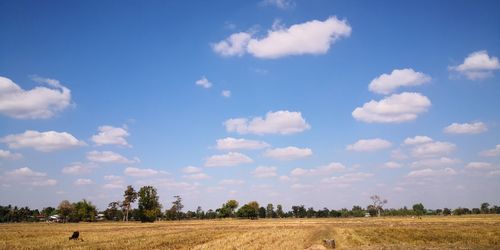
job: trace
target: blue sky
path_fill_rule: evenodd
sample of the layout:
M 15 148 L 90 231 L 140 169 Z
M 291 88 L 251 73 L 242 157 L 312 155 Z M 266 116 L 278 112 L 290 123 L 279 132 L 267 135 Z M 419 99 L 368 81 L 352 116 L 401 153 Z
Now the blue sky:
M 84 1 L 1 1 L 0 80 L 0 202 L 34 207 L 55 206 L 62 200 L 90 199 L 102 209 L 110 202 L 120 198 L 126 185 L 153 185 L 158 188 L 162 203 L 168 208 L 173 195 L 183 195 L 187 209 L 215 208 L 232 197 L 242 202 L 254 200 L 264 203 L 336 208 L 369 204 L 369 195 L 378 194 L 389 200 L 389 207 L 409 206 L 420 201 L 430 208 L 463 206 L 476 207 L 483 201 L 498 204 L 500 169 L 500 84 L 500 34 L 498 30 L 500 4 L 495 1 L 383 1 L 330 1 L 266 0 L 262 1 L 155 1 L 144 2 Z

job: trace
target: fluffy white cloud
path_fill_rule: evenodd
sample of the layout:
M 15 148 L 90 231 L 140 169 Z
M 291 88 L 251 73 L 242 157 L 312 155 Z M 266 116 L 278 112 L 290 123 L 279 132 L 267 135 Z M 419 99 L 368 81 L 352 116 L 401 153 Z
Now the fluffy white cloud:
M 237 139 L 238 138 L 226 137 L 228 138 L 218 139 L 217 142 L 216 148 L 220 150 L 254 150 L 261 149 L 271 146 L 265 142 L 261 141 L 253 140 L 249 140 L 241 138 Z
M 159 172 L 157 170 L 146 168 L 127 167 L 124 171 L 124 174 L 128 176 L 137 177 L 147 177 L 157 175 Z
M 410 68 L 405 69 L 395 69 L 389 74 L 383 74 L 376 78 L 372 80 L 369 86 L 369 90 L 376 93 L 383 94 L 389 94 L 393 92 L 399 87 L 410 86 L 418 86 L 431 81 L 431 77 L 421 72 L 417 72 Z
M 204 76 L 203 77 L 195 82 L 197 84 L 195 85 L 201 86 L 208 89 L 208 88 L 212 87 L 212 83 Z
M 183 177 L 190 180 L 198 180 L 209 179 L 210 177 L 210 176 L 204 173 L 196 173 L 192 174 L 184 175 Z
M 362 152 L 369 152 L 376 151 L 389 148 L 392 146 L 391 142 L 379 138 L 376 138 L 372 139 L 365 139 L 359 140 L 355 143 L 347 146 L 346 149 L 348 150 Z
M 352 116 L 357 120 L 370 123 L 376 122 L 377 123 L 397 123 L 415 120 L 419 114 L 426 112 L 431 105 L 430 100 L 425 96 L 419 93 L 404 92 L 400 94 L 394 94 L 379 101 L 372 100 L 361 107 L 357 107 L 352 113 Z
M 437 170 L 427 168 L 425 169 L 412 171 L 407 175 L 408 177 L 417 178 L 434 177 L 438 177 L 456 175 L 457 173 L 454 169 L 450 168 L 441 169 Z
M 90 179 L 85 179 L 82 178 L 75 180 L 74 185 L 78 186 L 89 185 L 95 183 Z
M 427 143 L 433 141 L 433 139 L 427 136 L 416 136 L 412 138 L 407 138 L 404 140 L 404 144 L 409 145 L 413 145 Z
M 411 152 L 413 157 L 434 157 L 448 154 L 452 152 L 457 148 L 454 144 L 446 142 L 434 141 L 436 142 L 433 142 L 422 144 L 417 145 L 413 148 Z
M 412 162 L 410 165 L 411 168 L 436 168 L 454 165 L 460 163 L 460 160 L 458 159 L 449 158 L 445 157 L 441 157 L 441 158 L 428 159 L 424 159 Z
M 293 169 L 290 173 L 291 176 L 298 177 L 303 176 L 324 175 L 328 175 L 336 172 L 340 172 L 346 170 L 346 168 L 343 164 L 336 162 L 331 162 L 330 164 L 313 168 L 308 169 L 298 168 Z M 289 180 L 289 178 L 283 177 L 282 180 Z
M 475 170 L 487 170 L 496 169 L 497 167 L 491 163 L 483 162 L 469 162 L 465 167 L 466 169 Z
M 250 173 L 252 173 L 254 177 L 261 178 L 266 178 L 273 177 L 277 176 L 277 169 L 276 167 L 258 166 L 255 170 Z
M 13 160 L 17 159 L 22 158 L 22 155 L 19 153 L 12 153 L 12 152 L 8 150 L 4 150 L 0 149 L 0 159 L 9 159 Z
M 48 186 L 52 186 L 56 185 L 58 181 L 54 179 L 47 178 L 47 174 L 42 172 L 37 172 L 27 167 L 22 167 L 5 173 L 4 177 L 6 181 L 12 181 L 21 182 L 22 184 L 26 184 L 39 187 Z
M 0 113 L 18 119 L 44 119 L 52 117 L 69 106 L 71 103 L 71 94 L 69 89 L 61 85 L 59 81 L 52 79 L 36 78 L 34 79 L 47 84 L 52 88 L 43 87 L 39 86 L 30 90 L 24 90 L 19 86 L 8 78 L 0 76 Z
M 493 70 L 500 70 L 500 64 L 498 58 L 493 56 L 489 56 L 486 50 L 477 51 L 470 54 L 465 58 L 463 63 L 457 66 L 450 66 L 449 69 L 450 71 L 454 71 L 465 76 L 471 80 L 479 80 L 487 78 L 493 76 Z
M 67 166 L 62 169 L 62 173 L 66 174 L 75 175 L 85 174 L 90 173 L 92 169 L 96 167 L 97 166 L 88 163 L 84 163 L 76 162 Z
M 252 163 L 253 161 L 251 158 L 241 153 L 235 152 L 228 152 L 230 153 L 219 155 L 214 155 L 210 157 L 206 160 L 204 165 L 207 167 L 221 167 L 236 166 L 241 164 Z
M 202 171 L 202 169 L 197 167 L 192 166 L 188 166 L 182 169 L 183 174 L 184 173 L 187 174 L 192 174 L 201 173 Z
M 353 173 L 349 173 L 339 176 L 335 176 L 327 178 L 321 180 L 321 183 L 328 184 L 330 184 L 337 187 L 348 187 L 352 185 L 352 183 L 362 181 L 373 176 L 373 173 L 355 172 Z
M 222 96 L 227 98 L 231 97 L 231 91 L 229 90 L 223 90 L 221 93 Z
M 389 162 L 385 162 L 382 166 L 384 168 L 395 169 L 403 167 L 403 165 L 397 162 L 391 161 L 387 161 Z
M 453 123 L 445 128 L 444 131 L 445 133 L 456 134 L 477 134 L 485 132 L 488 130 L 486 125 L 484 123 L 480 122 L 475 122 L 473 123 L 463 123 L 461 124 L 457 123 Z
M 330 17 L 324 21 L 314 20 L 299 24 L 292 25 L 288 28 L 277 25 L 273 25 L 273 29 L 267 31 L 267 35 L 261 38 L 256 37 L 252 37 L 252 34 L 244 32 L 236 33 L 224 40 L 212 45 L 213 50 L 217 53 L 224 56 L 241 56 L 246 53 L 248 53 L 258 58 L 273 59 L 292 55 L 315 54 L 323 54 L 327 53 L 333 43 L 341 38 L 350 36 L 352 30 L 345 20 L 340 20 L 335 17 Z
M 240 118 L 230 119 L 224 122 L 227 132 L 236 132 L 242 134 L 248 134 L 248 133 L 260 135 L 267 134 L 280 134 L 284 135 L 302 132 L 310 128 L 310 125 L 305 120 L 300 112 L 292 112 L 284 110 L 285 111 L 269 112 L 267 113 L 265 118 L 259 117 L 255 117 L 250 120 L 246 118 Z
M 109 144 L 113 145 L 130 146 L 126 140 L 126 139 L 129 135 L 128 131 L 124 128 L 109 126 L 104 125 L 106 126 L 101 126 L 98 128 L 99 132 L 97 135 L 93 135 L 91 139 L 96 145 L 109 145 Z
M 123 189 L 125 186 L 125 182 L 123 178 L 124 177 L 112 175 L 107 175 L 103 177 L 105 181 L 109 182 L 105 184 L 102 187 L 106 189 Z
M 268 149 L 264 154 L 264 156 L 275 159 L 280 160 L 293 160 L 308 157 L 312 155 L 313 153 L 311 149 L 307 148 L 300 148 L 292 146 L 288 146 L 290 147 L 280 148 Z
M 240 33 L 235 33 L 231 35 L 226 39 L 212 45 L 212 49 L 217 53 L 223 56 L 241 56 L 245 54 L 247 49 L 248 42 L 250 41 L 252 34 L 244 32 L 238 32 Z
M 480 155 L 483 156 L 491 157 L 500 156 L 500 144 L 497 144 L 495 148 L 494 149 L 486 150 L 481 152 Z
M 128 164 L 135 163 L 135 161 L 133 160 L 128 159 L 125 157 L 117 153 L 110 151 L 90 151 L 92 152 L 88 152 L 86 156 L 89 161 L 103 163 L 115 163 Z
M 9 135 L 5 137 L 0 139 L 0 142 L 6 143 L 9 147 L 14 149 L 21 148 L 32 148 L 39 151 L 47 152 L 64 149 L 86 145 L 83 141 L 80 141 L 70 134 L 66 132 L 59 132 L 53 131 L 41 132 L 30 130 L 28 130 L 21 134 L 17 134 Z
M 291 0 L 263 0 L 261 3 L 261 5 L 268 6 L 274 6 L 280 9 L 288 9 L 294 6 L 296 4 Z
M 219 185 L 241 185 L 245 183 L 245 181 L 244 180 L 234 179 L 224 179 L 219 182 Z

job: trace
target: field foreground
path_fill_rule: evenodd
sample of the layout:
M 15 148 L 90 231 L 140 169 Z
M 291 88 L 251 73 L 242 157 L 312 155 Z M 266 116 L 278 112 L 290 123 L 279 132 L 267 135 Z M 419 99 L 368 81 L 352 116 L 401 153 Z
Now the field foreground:
M 410 218 L 386 218 L 286 219 L 234 220 L 215 220 L 143 223 L 131 222 L 127 223 L 117 222 L 65 224 L 30 223 L 8 224 L 0 224 L 0 249 L 56 249 L 61 248 L 84 249 L 246 249 L 323 249 L 322 239 L 335 239 L 338 249 L 500 249 L 500 216 L 461 216 Z M 77 229 L 84 241 L 69 241 L 68 237 Z

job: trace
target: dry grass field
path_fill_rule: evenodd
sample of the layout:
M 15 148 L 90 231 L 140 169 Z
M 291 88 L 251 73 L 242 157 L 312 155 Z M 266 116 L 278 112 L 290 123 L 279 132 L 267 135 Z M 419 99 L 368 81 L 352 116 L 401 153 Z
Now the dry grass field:
M 0 225 L 0 249 L 60 249 L 64 248 L 79 249 L 309 249 L 322 249 L 322 239 L 335 239 L 338 249 L 500 249 L 500 216 L 461 216 L 410 218 L 360 218 L 316 219 L 271 219 L 249 220 L 214 220 L 146 223 L 128 222 L 130 223 L 114 222 L 67 224 L 25 223 Z M 68 237 L 77 229 L 84 241 L 69 241 Z

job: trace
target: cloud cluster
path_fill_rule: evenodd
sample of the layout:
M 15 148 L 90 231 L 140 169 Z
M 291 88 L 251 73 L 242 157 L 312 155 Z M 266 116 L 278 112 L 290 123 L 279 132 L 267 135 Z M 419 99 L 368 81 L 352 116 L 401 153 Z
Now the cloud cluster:
M 383 94 L 389 94 L 393 92 L 399 87 L 410 86 L 418 86 L 431 81 L 431 77 L 421 72 L 417 72 L 410 68 L 405 69 L 395 69 L 389 74 L 383 74 L 376 78 L 372 80 L 369 86 L 369 90 L 376 93 Z
M 450 168 L 440 169 L 437 170 L 433 169 L 427 168 L 425 169 L 412 171 L 406 176 L 413 178 L 418 178 L 435 177 L 439 177 L 456 175 L 457 173 L 454 169 Z
M 264 154 L 265 157 L 272 158 L 278 160 L 293 160 L 308 157 L 312 155 L 313 153 L 311 149 L 307 148 L 300 148 L 292 146 L 288 146 L 290 147 L 280 148 L 268 149 Z
M 260 4 L 264 6 L 274 6 L 278 8 L 283 10 L 291 8 L 296 5 L 295 4 L 292 0 L 263 0 Z
M 255 170 L 251 172 L 254 177 L 259 178 L 265 178 L 276 177 L 277 175 L 277 169 L 276 167 L 258 166 Z
M 7 182 L 12 181 L 23 184 L 37 187 L 52 186 L 57 185 L 58 181 L 54 179 L 48 178 L 46 173 L 41 172 L 37 172 L 33 170 L 28 167 L 20 167 L 22 168 L 15 169 L 11 171 L 6 172 L 2 178 Z
M 291 176 L 296 177 L 306 176 L 327 175 L 337 172 L 345 171 L 347 169 L 342 163 L 336 162 L 331 162 L 330 164 L 313 168 L 306 169 L 302 168 L 297 168 L 293 169 L 290 173 Z M 282 178 L 282 180 L 287 180 L 287 178 Z
M 375 139 L 365 139 L 359 140 L 355 143 L 347 146 L 346 149 L 348 150 L 362 152 L 369 152 L 381 150 L 389 148 L 392 146 L 392 143 L 386 140 L 378 138 L 373 138 Z
M 137 177 L 147 177 L 154 176 L 160 173 L 159 172 L 159 171 L 153 169 L 147 168 L 140 168 L 132 167 L 128 167 L 124 170 L 124 174 L 128 176 Z
M 203 164 L 207 167 L 226 167 L 235 166 L 243 164 L 252 163 L 253 161 L 251 158 L 241 153 L 235 152 L 228 152 L 230 153 L 219 155 L 214 155 L 206 159 L 205 164 Z
M 102 145 L 111 145 L 130 146 L 126 140 L 126 138 L 130 135 L 126 129 L 127 128 L 123 128 L 110 126 L 104 125 L 106 126 L 101 126 L 98 128 L 99 132 L 98 134 L 92 136 L 91 139 L 95 144 L 99 146 Z
M 91 172 L 93 168 L 97 167 L 96 166 L 92 164 L 88 163 L 84 163 L 76 162 L 66 166 L 62 169 L 62 173 L 64 174 L 75 175 L 87 174 Z
M 455 66 L 450 66 L 449 69 L 451 71 L 456 72 L 466 77 L 471 80 L 480 80 L 494 76 L 493 75 L 493 71 L 500 70 L 500 64 L 498 58 L 493 56 L 489 56 L 486 50 L 477 51 L 470 54 L 465 58 L 463 63 L 459 65 Z
M 255 134 L 259 135 L 270 134 L 280 134 L 285 135 L 297 133 L 310 129 L 310 125 L 305 120 L 300 112 L 293 112 L 285 110 L 272 112 L 267 113 L 265 118 L 259 117 L 255 117 L 250 120 L 246 118 L 236 118 L 227 120 L 223 123 L 228 132 L 236 132 L 240 134 Z
M 22 158 L 22 155 L 19 153 L 14 153 L 8 150 L 4 150 L 0 149 L 0 159 L 9 159 L 13 160 L 17 159 Z
M 426 112 L 431 105 L 431 101 L 425 96 L 419 93 L 404 92 L 399 94 L 394 94 L 379 101 L 372 100 L 361 107 L 357 107 L 352 113 L 352 116 L 357 120 L 369 123 L 398 123 L 412 121 L 416 119 L 419 114 Z
M 256 150 L 266 148 L 270 146 L 270 145 L 265 142 L 261 141 L 244 139 L 242 138 L 237 138 L 227 137 L 222 139 L 218 139 L 216 143 L 216 148 L 220 150 Z
M 203 77 L 195 82 L 196 84 L 197 85 L 207 89 L 212 87 L 212 83 L 204 76 Z
M 480 152 L 480 154 L 481 156 L 492 157 L 500 156 L 500 144 L 497 144 L 494 149 L 487 150 Z
M 22 148 L 32 148 L 39 151 L 46 152 L 82 146 L 86 144 L 82 141 L 80 141 L 72 135 L 66 132 L 59 132 L 53 131 L 41 132 L 32 130 L 28 130 L 21 134 L 17 134 L 9 135 L 5 137 L 0 139 L 0 142 L 5 143 L 11 148 L 15 149 Z
M 273 29 L 267 31 L 267 35 L 263 37 L 254 37 L 252 33 L 242 32 L 236 33 L 231 35 L 226 39 L 212 45 L 213 50 L 217 53 L 223 56 L 241 56 L 248 53 L 258 58 L 271 59 L 294 55 L 315 54 L 323 54 L 327 53 L 333 43 L 341 38 L 350 36 L 352 30 L 345 20 L 340 20 L 335 17 L 330 17 L 324 21 L 314 20 L 299 24 L 292 25 L 288 29 L 279 25 L 273 25 Z
M 488 130 L 487 126 L 482 122 L 475 122 L 473 123 L 463 123 L 461 124 L 457 123 L 453 123 L 445 128 L 444 127 L 444 131 L 445 133 L 454 134 L 477 134 L 485 132 Z
M 127 164 L 131 164 L 136 162 L 136 160 L 131 160 L 120 154 L 110 151 L 89 151 L 86 156 L 89 161 L 99 163 L 112 163 Z
M 38 82 L 48 84 L 50 88 L 40 86 L 29 90 L 25 90 L 8 78 L 0 76 L 0 113 L 16 119 L 46 119 L 52 117 L 67 108 L 71 103 L 71 91 L 67 88 L 61 85 L 58 80 L 41 78 L 39 77 L 33 79 Z

